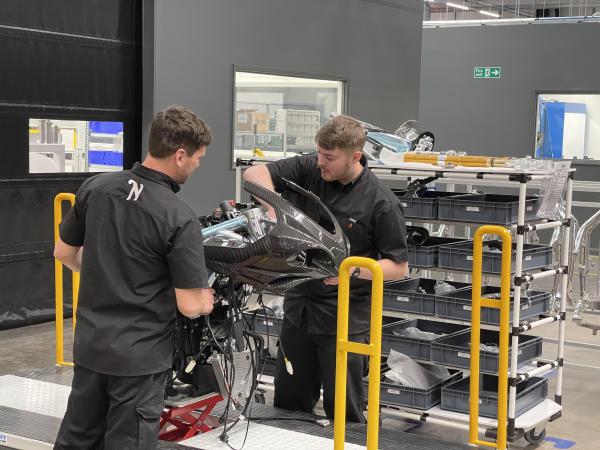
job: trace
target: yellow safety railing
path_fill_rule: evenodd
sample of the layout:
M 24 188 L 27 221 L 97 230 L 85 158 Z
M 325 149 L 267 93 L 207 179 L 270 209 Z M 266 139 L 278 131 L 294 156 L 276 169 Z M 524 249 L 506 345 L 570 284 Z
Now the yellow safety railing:
M 64 323 L 63 304 L 64 300 L 63 277 L 63 265 L 59 260 L 55 259 L 55 307 L 56 337 L 56 366 L 73 366 L 73 362 L 64 362 Z M 72 207 L 75 202 L 75 195 L 71 193 L 59 193 L 54 200 L 54 239 L 55 245 L 59 237 L 59 225 L 62 220 L 62 201 L 69 201 Z M 72 328 L 74 334 L 76 323 L 76 312 L 80 278 L 78 272 L 72 272 L 72 296 L 73 300 L 72 311 Z
M 343 450 L 345 441 L 347 364 L 347 357 L 349 352 L 370 356 L 369 370 L 367 433 L 367 450 L 374 450 L 378 449 L 381 354 L 382 317 L 383 297 L 383 272 L 381 266 L 373 259 L 361 257 L 349 257 L 342 262 L 339 272 L 337 335 L 336 362 L 335 400 L 334 417 L 334 450 Z M 349 298 L 350 284 L 350 270 L 353 266 L 369 269 L 372 274 L 372 290 L 370 343 L 366 344 L 348 341 Z
M 491 447 L 501 450 L 507 450 L 507 414 L 508 382 L 508 356 L 509 338 L 511 270 L 512 238 L 508 230 L 500 226 L 485 225 L 479 228 L 474 236 L 472 284 L 471 346 L 470 353 L 470 407 L 469 430 L 469 444 Z M 481 307 L 500 309 L 499 363 L 498 374 L 498 424 L 496 441 L 492 442 L 479 440 L 479 404 Z M 502 240 L 501 283 L 501 299 L 481 298 L 483 247 L 483 235 L 498 235 Z

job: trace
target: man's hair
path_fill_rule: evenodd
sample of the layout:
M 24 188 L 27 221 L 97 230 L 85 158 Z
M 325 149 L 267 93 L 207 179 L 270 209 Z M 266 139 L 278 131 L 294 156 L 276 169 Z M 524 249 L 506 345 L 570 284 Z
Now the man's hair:
M 357 120 L 351 117 L 341 115 L 328 120 L 316 133 L 315 140 L 319 147 L 328 150 L 339 148 L 346 151 L 362 151 L 366 140 L 366 131 Z
M 177 105 L 172 105 L 158 112 L 153 119 L 149 135 L 149 143 L 148 150 L 151 156 L 158 158 L 164 158 L 173 154 L 180 148 L 184 149 L 190 157 L 201 147 L 210 145 L 212 141 L 212 133 L 208 125 L 193 112 L 185 107 Z

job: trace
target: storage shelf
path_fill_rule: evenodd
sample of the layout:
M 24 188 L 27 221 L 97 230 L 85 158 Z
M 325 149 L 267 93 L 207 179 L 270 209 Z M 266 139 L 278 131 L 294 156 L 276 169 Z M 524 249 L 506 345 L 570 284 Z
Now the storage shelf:
M 415 269 L 433 271 L 437 272 L 452 273 L 472 274 L 472 270 L 453 268 L 452 269 L 435 266 L 430 267 L 411 265 L 413 266 L 409 266 L 409 269 Z M 558 267 L 549 266 L 545 268 L 541 268 L 523 271 L 523 275 L 527 273 L 533 273 L 540 272 L 546 270 L 557 269 Z M 502 274 L 487 272 L 483 272 L 484 275 L 489 276 L 500 277 Z M 515 272 L 511 272 L 512 275 Z M 512 278 L 511 283 L 512 285 Z
M 435 177 L 437 183 L 450 184 L 507 186 L 519 188 L 519 203 L 520 215 L 528 215 L 526 199 L 528 184 L 539 186 L 541 181 L 546 180 L 554 174 L 553 170 L 531 171 L 509 168 L 477 167 L 441 167 L 427 164 L 409 163 L 402 163 L 392 166 L 368 165 L 372 172 L 381 179 L 406 180 L 414 180 Z M 468 428 L 470 414 L 446 411 L 437 406 L 425 411 L 403 406 L 391 406 L 384 401 L 382 412 L 388 411 L 397 415 L 425 421 L 431 419 L 432 423 L 454 426 L 460 428 Z M 544 427 L 547 422 L 559 417 L 563 407 L 550 399 L 544 399 L 543 402 L 515 418 L 515 425 L 518 430 L 528 431 Z M 420 319 L 465 325 L 471 325 L 471 321 L 447 318 L 433 315 L 384 309 L 382 313 L 384 317 L 399 319 Z M 449 215 L 452 220 L 405 217 L 407 223 L 472 227 L 489 224 L 477 221 L 477 216 L 468 221 L 454 220 L 463 216 Z M 546 259 L 529 264 L 530 268 L 540 265 L 543 267 L 521 270 L 519 277 L 566 265 L 567 254 L 562 253 L 558 262 L 544 254 Z M 456 269 L 453 261 L 445 263 L 449 268 L 443 268 L 436 265 L 429 267 L 411 264 L 409 268 L 421 271 L 464 274 L 472 275 L 472 269 Z M 516 258 L 517 252 L 525 262 L 538 254 L 524 255 L 524 237 L 520 234 L 514 239 L 512 260 Z M 567 215 L 571 213 L 572 201 L 573 179 L 570 175 L 566 182 L 565 204 Z M 517 227 L 512 214 L 506 216 L 506 223 L 501 222 L 500 226 L 515 232 Z M 547 223 L 549 219 L 536 217 L 532 214 L 522 222 L 526 225 Z M 479 417 L 479 427 L 497 428 L 497 420 Z M 514 310 L 521 324 L 538 320 L 538 313 L 524 320 L 520 317 L 521 311 Z M 565 308 L 566 274 L 562 273 L 563 299 L 561 305 L 563 313 Z M 561 224 L 549 224 L 541 228 L 546 229 L 560 225 L 569 234 L 571 230 L 568 222 Z M 513 360 L 509 360 L 509 376 L 528 362 L 515 363 L 518 367 L 511 366 Z M 488 324 L 480 324 L 481 329 L 498 330 L 500 325 Z M 502 274 L 484 271 L 481 278 L 490 277 L 499 278 Z M 514 407 L 515 397 L 515 390 L 509 389 L 509 403 Z M 559 327 L 559 341 L 564 342 L 564 329 Z M 510 274 L 511 286 L 516 272 L 514 263 Z M 409 212 L 409 214 L 428 216 L 428 210 L 422 212 Z M 255 164 L 253 160 L 240 162 L 239 166 Z M 437 217 L 439 210 L 430 213 L 430 217 Z M 420 360 L 420 362 L 432 364 L 432 361 Z M 557 367 L 556 371 L 561 374 L 562 368 Z M 562 359 L 562 350 L 557 357 Z M 384 292 L 388 286 L 384 282 Z M 560 393 L 560 383 L 556 391 Z M 488 270 L 497 268 L 489 266 Z M 263 160 L 255 163 L 262 164 Z M 570 169 L 571 174 L 576 170 Z M 468 267 L 469 263 L 461 266 Z
M 470 222 L 460 221 L 443 220 L 433 219 L 423 219 L 419 218 L 405 217 L 406 223 L 409 224 L 412 222 L 440 225 L 464 226 L 467 227 L 478 227 L 483 225 L 487 225 L 487 223 Z M 536 219 L 525 220 L 525 224 L 537 224 L 544 223 L 550 220 L 546 218 L 540 218 Z M 510 225 L 505 225 L 506 229 L 516 228 L 516 224 L 512 224 Z
M 471 325 L 471 321 L 463 321 L 455 319 L 446 318 L 435 315 L 425 316 L 426 315 L 412 313 L 387 310 L 383 309 L 383 317 L 386 317 L 402 319 L 415 319 L 434 320 L 440 322 L 457 324 L 462 325 Z M 497 331 L 500 327 L 497 325 L 481 323 L 481 329 L 486 329 L 493 330 Z M 521 320 L 521 324 L 531 322 L 531 320 Z M 529 333 L 533 330 L 528 330 Z M 556 323 L 555 321 L 550 323 Z
M 469 321 L 464 321 L 452 319 L 443 318 L 435 315 L 427 316 L 420 314 L 411 313 L 388 310 L 384 309 L 383 312 L 383 317 L 388 317 L 402 319 L 416 319 L 435 320 L 439 322 L 456 324 L 463 325 L 469 325 L 472 323 Z M 498 329 L 498 326 L 492 325 L 488 325 L 482 324 L 482 328 L 485 326 L 489 327 L 494 330 Z
M 562 406 L 549 399 L 545 399 L 543 402 L 515 418 L 515 427 L 518 429 L 529 430 L 544 422 L 549 421 L 551 417 L 562 410 Z M 424 411 L 402 407 L 395 407 L 391 405 L 386 405 L 382 410 L 383 413 L 390 410 L 406 411 L 416 415 L 425 415 L 435 418 L 467 423 L 469 422 L 469 415 L 452 411 L 442 410 L 439 405 L 428 410 Z M 479 425 L 484 427 L 493 428 L 497 428 L 497 420 L 483 417 L 479 417 Z

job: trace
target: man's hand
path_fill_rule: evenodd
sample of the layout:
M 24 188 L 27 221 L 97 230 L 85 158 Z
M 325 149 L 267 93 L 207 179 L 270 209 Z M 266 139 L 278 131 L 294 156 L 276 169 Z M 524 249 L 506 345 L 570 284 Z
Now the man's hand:
M 196 318 L 202 315 L 207 315 L 211 313 L 213 309 L 214 299 L 214 289 L 208 288 L 179 289 L 175 287 L 175 291 L 178 310 L 185 316 L 191 318 Z
M 338 281 L 338 277 L 330 277 L 323 280 L 323 283 L 327 285 L 338 285 L 339 279 Z

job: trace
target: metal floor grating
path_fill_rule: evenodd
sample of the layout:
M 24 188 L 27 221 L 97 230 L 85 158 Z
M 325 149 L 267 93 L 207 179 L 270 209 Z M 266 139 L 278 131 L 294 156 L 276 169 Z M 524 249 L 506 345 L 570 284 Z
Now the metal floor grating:
M 71 387 L 12 375 L 5 375 L 0 377 L 0 406 L 12 408 L 53 417 L 60 419 L 64 416 Z
M 54 442 L 59 429 L 62 418 L 57 418 L 42 414 L 30 412 L 4 406 L 0 406 L 0 433 L 20 436 L 37 441 L 49 443 Z M 10 446 L 9 440 L 6 444 Z
M 51 448 L 57 434 L 66 405 L 70 388 L 67 386 L 11 375 L 0 376 L 0 436 L 18 436 L 37 441 Z M 323 427 L 313 422 L 300 421 L 321 419 L 315 415 L 285 410 L 263 405 L 254 405 L 248 416 L 252 419 L 265 419 L 252 421 L 250 429 L 250 440 L 246 444 L 246 449 L 277 450 L 284 448 L 294 448 L 291 443 L 302 443 L 296 448 L 304 450 L 312 448 L 316 449 L 332 447 L 333 425 Z M 379 439 L 379 448 L 383 450 L 467 450 L 468 446 L 446 442 L 420 435 L 380 428 Z M 158 449 L 173 449 L 208 448 L 208 445 L 220 445 L 214 449 L 229 448 L 218 439 L 220 429 L 202 436 L 198 436 L 186 441 L 187 446 L 165 442 L 159 442 Z M 366 424 L 347 423 L 346 436 L 347 448 L 363 449 L 366 441 Z M 242 441 L 246 430 L 245 423 L 239 423 L 231 433 L 231 444 L 235 443 L 238 435 Z M 8 442 L 1 443 L 10 446 Z M 205 440 L 211 439 L 212 443 Z
M 206 433 L 199 434 L 181 443 L 196 448 L 206 450 L 228 450 L 233 447 L 248 450 L 286 449 L 293 450 L 319 450 L 333 448 L 333 440 L 326 438 L 252 422 L 249 424 L 247 437 L 246 435 L 247 422 L 240 422 L 230 431 L 227 444 L 219 439 L 223 429 L 215 429 Z M 345 450 L 359 450 L 366 449 L 365 446 L 345 443 Z
M 465 450 L 472 449 L 466 445 L 443 441 L 430 437 L 411 433 L 380 428 L 379 433 L 379 449 L 384 450 Z M 276 420 L 259 421 L 259 423 L 275 427 L 326 438 L 333 439 L 333 422 L 328 427 L 322 427 L 314 423 L 290 420 Z M 292 417 L 299 418 L 322 419 L 320 417 L 309 414 L 281 409 L 263 405 L 254 405 L 251 412 L 250 417 L 259 418 L 263 417 L 270 418 L 288 418 Z M 346 443 L 365 445 L 366 441 L 366 424 L 346 423 Z
M 22 377 L 67 386 L 71 386 L 73 375 L 73 367 L 50 367 L 48 368 L 17 372 L 13 374 Z
M 41 414 L 0 406 L 0 434 L 5 436 L 4 440 L 0 446 L 4 445 L 8 446 L 17 445 L 15 448 L 33 448 L 33 444 L 38 444 L 34 448 L 46 448 L 51 449 L 59 429 L 62 418 L 57 418 Z M 190 447 L 169 442 L 159 441 L 157 446 L 157 450 L 193 450 Z M 34 441 L 31 447 L 26 443 L 24 447 L 12 443 L 11 435 L 25 438 Z

